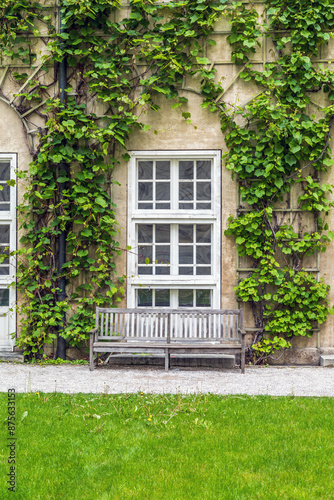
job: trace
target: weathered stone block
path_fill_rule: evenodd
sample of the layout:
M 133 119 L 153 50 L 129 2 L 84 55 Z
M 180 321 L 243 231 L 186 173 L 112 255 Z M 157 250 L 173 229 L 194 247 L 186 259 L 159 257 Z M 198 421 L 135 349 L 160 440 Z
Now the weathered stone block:
M 6 361 L 23 363 L 24 361 L 24 356 L 21 354 L 16 352 L 4 351 L 0 351 L 0 360 L 2 361 Z
M 270 357 L 268 361 L 270 365 L 304 365 L 319 366 L 319 349 L 315 348 L 293 348 L 285 351 L 281 358 L 279 350 L 274 356 L 274 359 Z
M 320 357 L 320 366 L 326 367 L 333 366 L 334 366 L 334 355 L 323 355 L 321 356 Z

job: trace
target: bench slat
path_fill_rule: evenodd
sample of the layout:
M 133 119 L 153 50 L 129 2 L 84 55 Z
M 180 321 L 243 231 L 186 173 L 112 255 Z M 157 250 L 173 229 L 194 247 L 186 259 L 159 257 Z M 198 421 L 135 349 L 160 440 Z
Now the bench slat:
M 239 347 L 240 342 L 231 343 L 227 341 L 226 344 L 222 342 L 220 343 L 200 342 L 202 341 L 194 342 L 171 342 L 169 343 L 165 341 L 157 342 L 151 341 L 149 342 L 142 339 L 134 342 L 94 342 L 93 345 L 94 348 L 98 347 L 108 349 L 114 349 L 124 348 L 128 349 L 137 348 L 167 348 L 167 347 L 171 349 L 175 348 L 196 349 L 222 349 L 227 348 L 230 346 L 234 348 Z
M 149 309 L 154 312 L 160 312 L 166 314 L 174 313 L 178 314 L 183 313 L 190 313 L 196 315 L 217 313 L 226 315 L 227 314 L 240 315 L 241 309 L 234 309 L 230 310 L 226 309 L 214 309 L 206 308 L 196 309 L 182 308 L 178 309 L 164 308 L 160 308 L 155 311 L 151 308 Z M 123 313 L 127 312 L 132 313 L 142 313 L 148 310 L 144 308 L 136 308 L 132 309 L 122 308 L 96 308 L 101 313 L 109 312 L 118 313 Z

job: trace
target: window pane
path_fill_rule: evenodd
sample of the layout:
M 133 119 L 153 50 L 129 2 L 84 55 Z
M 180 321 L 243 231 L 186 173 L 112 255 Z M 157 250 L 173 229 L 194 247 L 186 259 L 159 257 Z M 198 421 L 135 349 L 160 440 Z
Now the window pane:
M 194 162 L 192 161 L 180 161 L 179 164 L 179 179 L 193 179 L 194 177 Z
M 194 196 L 193 183 L 187 182 L 180 182 L 179 185 L 179 200 L 193 200 Z
M 153 209 L 153 204 L 151 203 L 146 202 L 144 203 L 138 203 L 138 208 L 142 210 L 147 209 Z
M 197 246 L 196 251 L 196 263 L 199 264 L 211 264 L 211 247 L 209 246 Z
M 9 275 L 9 266 L 5 266 L 7 267 L 0 267 L 0 275 Z
M 137 291 L 138 303 L 138 307 L 152 307 L 152 290 L 142 290 L 142 289 Z
M 153 200 L 153 183 L 151 182 L 139 182 L 138 185 L 138 199 L 141 200 Z
M 193 275 L 193 266 L 186 267 L 182 266 L 179 266 L 179 270 L 178 274 L 181 275 Z
M 211 266 L 204 267 L 198 266 L 196 268 L 196 275 L 211 275 Z
M 211 177 L 211 161 L 198 161 L 196 162 L 197 170 L 197 179 L 210 179 Z
M 157 182 L 156 185 L 156 200 L 170 200 L 170 183 L 168 182 Z
M 0 289 L 0 307 L 9 306 L 9 289 L 7 288 L 5 289 Z
M 138 243 L 152 243 L 153 239 L 153 225 L 151 224 L 139 224 L 138 227 Z
M 11 179 L 10 178 L 10 163 L 8 162 L 0 162 L 0 181 L 7 180 Z
M 197 200 L 211 200 L 211 182 L 198 182 L 197 185 Z
M 0 225 L 0 243 L 8 243 L 9 245 L 9 232 L 10 226 L 8 225 Z
M 155 292 L 155 306 L 165 307 L 169 307 L 170 305 L 170 290 L 160 290 L 156 289 Z
M 179 243 L 193 243 L 193 227 L 195 226 L 188 224 L 180 224 L 179 227 Z
M 152 266 L 146 265 L 147 266 L 142 266 L 138 267 L 138 274 L 141 275 L 151 275 L 153 274 L 152 270 Z
M 153 161 L 139 161 L 138 164 L 138 178 L 141 179 L 152 179 L 153 177 Z
M 193 247 L 191 246 L 180 246 L 179 249 L 179 264 L 193 264 Z
M 193 290 L 179 290 L 178 294 L 179 296 L 179 307 L 193 307 Z
M 170 162 L 168 161 L 157 161 L 156 164 L 156 179 L 170 179 Z
M 210 210 L 211 208 L 211 203 L 197 203 L 196 205 L 196 209 L 199 210 Z
M 170 243 L 170 226 L 169 224 L 165 224 L 160 226 L 156 225 L 155 228 L 155 232 L 156 240 L 154 240 L 158 243 Z
M 0 201 L 10 201 L 10 186 L 9 186 L 6 184 L 1 184 L 2 190 L 0 190 Z
M 161 263 L 170 264 L 170 246 L 168 245 L 161 246 L 159 245 L 157 246 L 156 247 L 156 253 L 155 258 L 157 262 L 156 261 L 157 264 Z
M 138 249 L 138 262 L 139 264 L 143 264 L 147 263 L 144 261 L 148 258 L 151 264 L 152 260 L 152 246 L 139 246 Z
M 192 210 L 194 205 L 193 203 L 179 203 L 179 209 L 185 209 Z
M 170 209 L 170 203 L 156 203 L 156 209 Z
M 158 275 L 170 275 L 170 267 L 168 266 L 162 266 L 156 265 L 155 268 L 155 274 Z
M 8 247 L 0 247 L 0 256 L 4 255 L 8 256 L 2 261 L 0 259 L 0 263 L 3 264 L 9 264 L 9 256 L 8 258 L 9 251 Z
M 199 243 L 211 243 L 211 226 L 207 224 L 197 224 L 196 227 L 196 242 Z
M 196 307 L 211 307 L 211 290 L 196 290 Z

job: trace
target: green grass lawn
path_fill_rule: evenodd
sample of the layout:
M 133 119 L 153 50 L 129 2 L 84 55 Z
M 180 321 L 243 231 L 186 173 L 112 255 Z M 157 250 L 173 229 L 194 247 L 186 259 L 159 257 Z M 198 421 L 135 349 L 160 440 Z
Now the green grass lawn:
M 16 493 L 8 491 L 6 482 L 9 471 L 8 457 L 7 394 L 0 393 L 1 409 L 1 458 L 0 499 L 90 499 L 95 500 L 118 499 L 162 500 L 177 499 L 334 499 L 334 398 L 321 398 L 224 396 L 204 395 L 194 396 L 148 395 L 144 394 L 126 395 L 17 394 L 16 399 Z

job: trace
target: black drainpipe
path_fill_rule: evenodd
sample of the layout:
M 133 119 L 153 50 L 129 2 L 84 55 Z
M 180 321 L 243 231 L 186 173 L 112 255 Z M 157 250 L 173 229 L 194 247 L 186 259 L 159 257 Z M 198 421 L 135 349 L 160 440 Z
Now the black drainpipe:
M 61 107 L 66 107 L 67 69 L 67 61 L 65 56 L 59 64 L 59 88 Z M 59 274 L 63 274 L 64 266 L 66 262 L 66 247 L 67 231 L 65 229 L 60 231 L 58 242 L 58 270 Z M 66 313 L 63 314 L 62 326 L 58 327 L 57 346 L 56 357 L 65 360 L 66 358 L 66 339 L 60 334 L 64 331 L 66 323 Z M 57 294 L 57 303 L 66 300 L 66 278 L 61 276 L 59 284 L 60 291 Z M 66 182 L 62 182 L 58 184 L 59 194 L 59 204 L 60 202 L 59 215 L 61 216 L 64 212 L 62 204 L 64 197 L 63 193 L 66 188 Z M 57 177 L 69 177 L 70 174 L 69 169 L 67 164 L 61 163 L 58 167 Z M 64 33 L 67 29 L 63 26 L 61 11 L 61 6 L 60 4 L 59 15 L 59 19 L 60 33 Z

